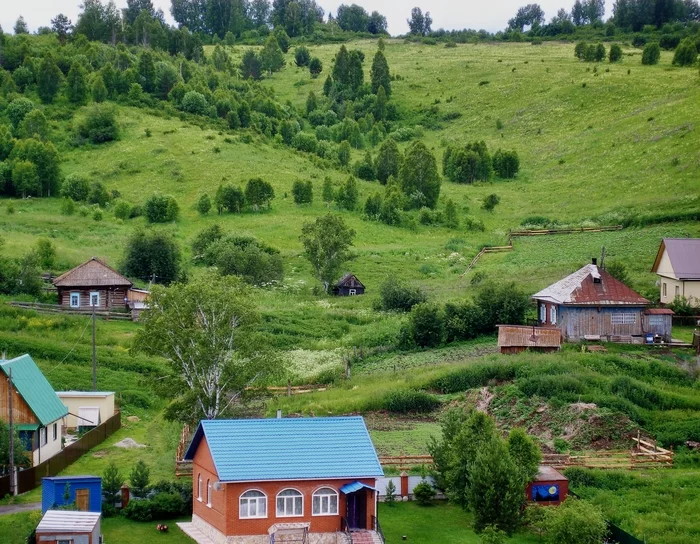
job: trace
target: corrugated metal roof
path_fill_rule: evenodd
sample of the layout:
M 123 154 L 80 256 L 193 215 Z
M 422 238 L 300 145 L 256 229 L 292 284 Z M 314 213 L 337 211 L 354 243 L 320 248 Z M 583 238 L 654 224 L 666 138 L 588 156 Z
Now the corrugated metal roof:
M 5 361 L 0 361 L 0 368 L 8 377 L 10 368 L 12 369 L 12 379 L 14 386 L 42 425 L 45 426 L 67 415 L 68 411 L 66 407 L 60 400 L 47 380 L 31 357 L 26 354 L 19 357 Z
M 93 258 L 70 270 L 55 279 L 52 283 L 58 287 L 91 287 L 122 286 L 131 287 L 133 283 L 102 261 L 94 257 Z
M 665 249 L 669 257 L 673 271 L 676 277 L 681 280 L 700 280 L 700 238 L 664 238 L 663 240 L 652 271 L 656 272 L 657 267 L 664 249 Z
M 560 347 L 562 342 L 562 334 L 560 329 L 548 327 L 536 327 L 505 325 L 498 325 L 498 347 Z
M 543 301 L 558 304 L 605 306 L 605 305 L 614 306 L 622 305 L 641 306 L 648 305 L 649 301 L 612 276 L 605 269 L 599 269 L 596 265 L 588 264 L 570 275 L 538 292 L 532 298 Z M 600 282 L 595 282 L 593 278 L 599 278 Z
M 378 491 L 375 487 L 370 486 L 359 481 L 355 481 L 344 485 L 339 488 L 339 491 L 345 494 L 349 494 L 357 491 L 361 489 L 365 488 L 369 489 L 373 491 Z
M 101 514 L 92 512 L 57 510 L 47 510 L 36 529 L 36 533 L 56 533 L 60 532 L 64 534 L 77 533 L 91 533 L 100 519 Z
M 663 308 L 649 308 L 644 311 L 644 314 L 651 315 L 675 315 L 675 314 L 671 309 Z
M 201 422 L 184 457 L 187 461 L 192 459 L 202 438 L 206 438 L 220 481 L 224 482 L 376 477 L 384 475 L 362 416 L 346 417 L 227 420 L 210 420 Z
M 538 473 L 535 479 L 535 482 L 540 481 L 568 481 L 568 479 L 560 472 L 553 467 L 544 465 L 540 465 L 538 468 Z

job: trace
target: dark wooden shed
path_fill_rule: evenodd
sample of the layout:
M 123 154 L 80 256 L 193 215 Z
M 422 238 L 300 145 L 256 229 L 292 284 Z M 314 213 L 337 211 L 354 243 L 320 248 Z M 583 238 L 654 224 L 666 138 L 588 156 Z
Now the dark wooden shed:
M 365 291 L 365 287 L 353 273 L 347 273 L 337 282 L 333 289 L 334 294 L 341 296 L 349 296 L 362 295 Z
M 553 327 L 540 327 L 513 325 L 498 325 L 498 346 L 502 354 L 515 354 L 527 350 L 542 352 L 551 352 L 560 350 L 562 341 L 561 331 Z
M 63 274 L 55 279 L 53 283 L 57 288 L 59 305 L 76 310 L 91 310 L 93 305 L 98 310 L 125 309 L 126 305 L 127 293 L 132 286 L 132 282 L 102 261 L 94 257 L 93 258 Z
M 672 324 L 672 320 L 674 313 L 671 309 L 665 308 L 649 308 L 643 311 L 642 320 L 642 326 L 643 330 L 646 335 L 646 342 L 650 344 L 649 339 L 653 342 L 671 342 Z

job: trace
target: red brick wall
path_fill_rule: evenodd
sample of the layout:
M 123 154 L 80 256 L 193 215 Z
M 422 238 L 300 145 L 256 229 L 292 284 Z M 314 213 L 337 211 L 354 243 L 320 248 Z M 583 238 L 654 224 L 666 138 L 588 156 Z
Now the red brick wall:
M 214 488 L 214 484 L 218 479 L 214 463 L 209 450 L 205 437 L 203 437 L 193 459 L 193 513 L 200 517 L 221 532 L 225 534 L 226 526 L 225 514 L 226 510 L 226 494 L 224 489 L 217 491 Z M 208 479 L 211 483 L 211 507 L 207 506 L 207 483 Z M 198 500 L 198 479 L 201 475 L 202 481 L 202 500 Z
M 330 487 L 337 491 L 342 486 L 356 480 L 352 479 L 299 481 L 287 482 L 233 483 L 225 484 L 224 490 L 218 491 L 213 489 L 214 482 L 218 481 L 215 466 L 204 436 L 193 458 L 193 513 L 227 536 L 267 534 L 269 527 L 276 523 L 298 523 L 309 522 L 311 532 L 334 532 L 340 530 L 342 517 L 346 516 L 347 508 L 344 494 L 338 492 L 339 505 L 338 515 L 324 516 L 312 516 L 312 493 L 322 487 Z M 252 489 L 261 491 L 267 495 L 267 518 L 239 519 L 239 501 L 241 494 Z M 296 489 L 304 495 L 303 509 L 304 513 L 302 517 L 276 517 L 276 497 L 279 492 L 288 488 Z M 376 493 L 370 490 L 364 490 L 367 496 L 367 527 L 371 529 L 371 520 L 375 513 Z M 207 480 L 211 480 L 211 507 L 207 506 Z M 198 500 L 198 478 L 201 474 L 202 481 L 202 501 Z M 373 487 L 377 484 L 375 478 L 367 478 L 360 481 Z

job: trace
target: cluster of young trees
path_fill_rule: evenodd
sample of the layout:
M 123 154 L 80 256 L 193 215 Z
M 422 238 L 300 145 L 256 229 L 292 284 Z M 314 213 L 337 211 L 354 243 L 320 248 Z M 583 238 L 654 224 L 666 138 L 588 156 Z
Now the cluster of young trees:
M 182 258 L 179 246 L 170 233 L 159 230 L 143 229 L 137 229 L 128 239 L 126 243 L 120 269 L 126 276 L 143 280 L 156 282 L 160 284 L 167 285 L 182 279 Z
M 399 342 L 402 347 L 435 347 L 445 343 L 472 339 L 481 335 L 492 334 L 496 331 L 496 325 L 501 323 L 522 324 L 529 306 L 529 298 L 512 283 L 500 285 L 487 284 L 480 290 L 474 301 L 450 302 L 442 306 L 434 303 L 426 302 L 413 306 L 407 323 L 401 330 Z
M 339 27 L 345 31 L 375 34 L 385 34 L 387 31 L 387 18 L 375 10 L 370 14 L 361 6 L 355 4 L 349 5 L 341 4 L 338 8 L 335 19 Z
M 220 185 L 213 200 L 218 213 L 221 214 L 225 212 L 234 213 L 240 213 L 247 207 L 254 211 L 258 211 L 263 207 L 269 210 L 271 206 L 271 202 L 275 196 L 274 189 L 270 183 L 260 178 L 251 178 L 246 184 L 244 189 L 232 184 Z M 209 210 L 205 203 L 209 201 L 207 194 L 200 197 L 200 203 L 205 202 L 200 207 L 200 212 L 206 213 Z
M 23 293 L 37 297 L 41 295 L 43 283 L 41 276 L 41 266 L 47 264 L 46 268 L 50 270 L 55 254 L 55 250 L 49 240 L 39 239 L 37 245 L 20 258 L 12 258 L 3 254 L 5 240 L 0 237 L 0 294 L 13 295 Z
M 245 236 L 226 234 L 217 223 L 199 232 L 192 243 L 192 259 L 194 264 L 216 267 L 219 274 L 238 276 L 248 283 L 254 285 L 261 285 L 281 281 L 283 277 L 283 264 L 280 251 L 250 236 Z
M 462 183 L 472 183 L 476 181 L 489 181 L 494 173 L 499 177 L 505 179 L 513 179 L 521 167 L 519 157 L 515 150 L 507 151 L 499 149 L 492 157 L 484 141 L 476 141 L 462 146 L 448 146 L 443 155 L 443 172 L 446 177 L 455 182 Z
M 433 437 L 429 443 L 428 448 L 434 460 L 435 474 L 438 487 L 446 491 L 451 501 L 474 514 L 474 528 L 478 533 L 491 526 L 510 535 L 522 524 L 526 496 L 525 489 L 537 474 L 541 455 L 538 445 L 520 428 L 512 429 L 505 440 L 490 416 L 480 411 L 466 412 L 460 408 L 447 411 L 442 422 L 442 432 L 439 440 Z

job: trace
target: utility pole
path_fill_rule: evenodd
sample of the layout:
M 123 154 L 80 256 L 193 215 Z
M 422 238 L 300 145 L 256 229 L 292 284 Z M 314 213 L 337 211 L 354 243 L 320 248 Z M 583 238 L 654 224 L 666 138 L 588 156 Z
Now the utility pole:
M 8 393 L 9 423 L 9 456 L 10 478 L 10 492 L 11 496 L 15 496 L 16 492 L 14 456 L 14 432 L 13 409 L 13 393 L 12 370 L 10 367 L 8 377 Z
M 93 391 L 97 391 L 96 361 L 96 324 L 95 305 L 91 299 L 92 313 L 92 383 Z

